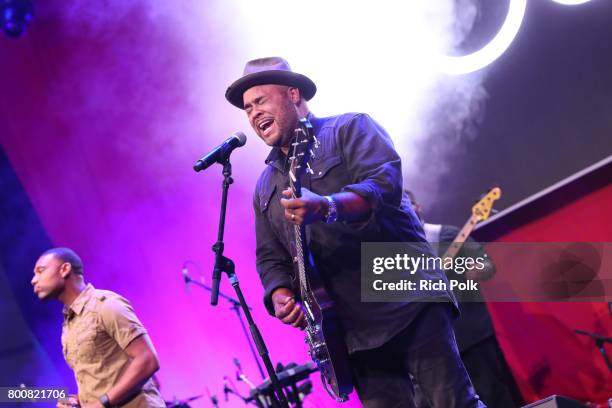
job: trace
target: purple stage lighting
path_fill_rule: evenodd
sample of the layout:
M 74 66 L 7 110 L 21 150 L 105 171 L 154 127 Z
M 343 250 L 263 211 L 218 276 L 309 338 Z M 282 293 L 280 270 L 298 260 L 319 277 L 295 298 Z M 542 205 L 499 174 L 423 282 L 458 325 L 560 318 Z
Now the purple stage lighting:
M 2 26 L 5 33 L 10 37 L 16 38 L 22 36 L 25 32 L 27 26 L 33 17 L 33 6 L 31 0 L 0 0 L 0 7 L 2 22 Z

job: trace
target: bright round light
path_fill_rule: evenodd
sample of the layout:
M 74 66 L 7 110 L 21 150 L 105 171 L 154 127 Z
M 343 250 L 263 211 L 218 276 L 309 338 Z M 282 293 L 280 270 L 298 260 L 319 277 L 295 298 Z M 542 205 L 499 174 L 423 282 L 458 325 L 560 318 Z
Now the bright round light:
M 505 21 L 496 36 L 485 46 L 479 50 L 471 54 L 463 56 L 442 56 L 439 61 L 438 68 L 441 72 L 452 75 L 458 75 L 467 73 L 477 71 L 485 67 L 502 55 L 512 42 L 518 32 L 524 16 L 526 7 L 526 0 L 510 0 L 508 12 Z
M 585 3 L 591 0 L 552 0 L 555 1 L 557 3 L 565 5 L 577 5 Z

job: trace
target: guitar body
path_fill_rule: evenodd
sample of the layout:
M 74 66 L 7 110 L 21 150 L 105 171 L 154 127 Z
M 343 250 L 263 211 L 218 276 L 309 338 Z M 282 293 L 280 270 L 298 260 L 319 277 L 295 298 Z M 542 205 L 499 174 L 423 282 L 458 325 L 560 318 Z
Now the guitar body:
M 320 370 L 322 382 L 328 394 L 338 402 L 348 401 L 348 394 L 353 391 L 352 376 L 347 351 L 340 323 L 335 310 L 335 305 L 325 288 L 323 280 L 317 270 L 308 248 L 304 226 L 294 225 L 295 248 L 296 252 L 294 259 L 300 283 L 300 293 L 305 316 L 306 326 L 305 330 L 306 336 L 305 341 L 309 347 L 309 354 Z M 301 176 L 305 173 L 312 155 L 311 148 L 316 142 L 311 124 L 305 119 L 301 119 L 299 128 L 295 130 L 296 137 L 292 148 L 290 174 L 290 185 L 293 196 L 297 198 L 301 196 Z
M 308 257 L 311 266 L 307 267 L 307 274 L 310 282 L 309 289 L 302 294 L 302 300 L 307 323 L 305 331 L 306 335 L 305 341 L 309 347 L 309 354 L 320 370 L 322 381 L 328 393 L 338 402 L 348 401 L 348 396 L 352 391 L 353 387 L 351 370 L 343 334 L 340 328 L 340 323 L 335 310 L 335 304 L 327 292 L 312 262 L 312 258 Z

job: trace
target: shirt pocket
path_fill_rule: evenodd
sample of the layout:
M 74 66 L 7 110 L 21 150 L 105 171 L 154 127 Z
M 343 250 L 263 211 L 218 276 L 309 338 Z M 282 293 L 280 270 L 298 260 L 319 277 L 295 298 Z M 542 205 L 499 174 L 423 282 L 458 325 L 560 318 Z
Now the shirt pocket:
M 315 161 L 312 167 L 313 171 L 311 175 L 311 180 L 316 180 L 324 178 L 331 170 L 342 163 L 342 158 L 339 156 L 333 156 L 329 157 L 323 158 L 321 160 Z
M 95 360 L 96 354 L 98 333 L 95 325 L 90 325 L 84 328 L 77 334 L 75 348 L 76 346 L 76 354 L 79 362 L 81 363 L 91 362 Z
M 259 193 L 259 200 L 260 210 L 262 214 L 266 213 L 269 207 L 270 207 L 270 203 L 274 194 L 276 190 L 276 185 L 270 185 L 263 189 Z

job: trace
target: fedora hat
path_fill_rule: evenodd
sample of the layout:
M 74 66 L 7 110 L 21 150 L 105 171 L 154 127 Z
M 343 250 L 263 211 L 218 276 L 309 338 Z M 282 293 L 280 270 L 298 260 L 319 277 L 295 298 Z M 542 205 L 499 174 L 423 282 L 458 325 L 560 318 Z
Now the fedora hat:
M 231 84 L 227 89 L 225 95 L 226 99 L 232 104 L 240 109 L 244 109 L 243 102 L 243 93 L 253 86 L 271 84 L 283 85 L 298 88 L 305 99 L 309 100 L 316 94 L 316 86 L 312 80 L 301 74 L 292 71 L 287 61 L 279 57 L 267 57 L 248 61 L 244 69 L 243 76 Z

